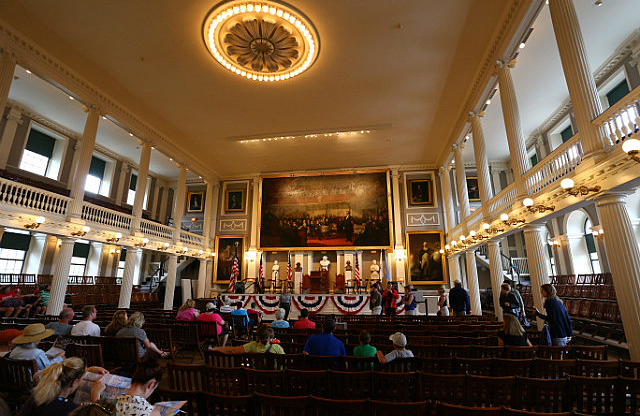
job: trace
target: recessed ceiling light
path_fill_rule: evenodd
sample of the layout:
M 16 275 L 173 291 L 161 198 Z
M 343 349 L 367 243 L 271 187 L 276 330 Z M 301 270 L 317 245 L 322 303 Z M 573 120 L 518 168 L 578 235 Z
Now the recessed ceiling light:
M 24 71 L 28 74 L 32 74 L 33 73 L 29 70 L 27 69 Z
M 69 97 L 70 100 L 74 100 L 74 97 L 70 96 Z
M 525 48 L 526 45 L 523 41 L 521 44 L 520 42 L 519 48 L 521 49 Z

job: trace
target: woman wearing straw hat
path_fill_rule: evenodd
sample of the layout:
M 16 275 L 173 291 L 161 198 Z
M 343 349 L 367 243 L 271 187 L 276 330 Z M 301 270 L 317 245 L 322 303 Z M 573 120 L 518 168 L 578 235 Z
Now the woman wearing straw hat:
M 42 349 L 37 348 L 39 341 L 54 334 L 54 329 L 46 329 L 42 323 L 28 325 L 24 330 L 23 334 L 13 339 L 12 343 L 16 345 L 9 355 L 9 359 L 20 360 L 36 360 L 38 371 L 46 369 L 51 363 L 63 362 L 64 350 L 50 360 Z

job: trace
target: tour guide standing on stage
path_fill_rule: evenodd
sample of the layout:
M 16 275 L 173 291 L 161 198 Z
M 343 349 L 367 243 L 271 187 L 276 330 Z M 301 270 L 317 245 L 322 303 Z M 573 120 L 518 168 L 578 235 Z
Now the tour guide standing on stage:
M 386 315 L 392 316 L 396 315 L 397 303 L 398 293 L 394 286 L 393 286 L 391 282 L 387 282 L 387 287 L 385 291 L 382 296 L 382 300 L 384 311 Z

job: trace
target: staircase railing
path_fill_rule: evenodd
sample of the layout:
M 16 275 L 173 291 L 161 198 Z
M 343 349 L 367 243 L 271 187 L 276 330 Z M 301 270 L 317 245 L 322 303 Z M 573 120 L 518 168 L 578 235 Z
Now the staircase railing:
M 166 260 L 162 262 L 161 261 L 159 266 L 149 278 L 149 286 L 150 292 L 154 292 L 160 285 L 160 283 L 165 272 L 165 266 Z
M 507 273 L 511 275 L 511 280 L 516 281 L 520 284 L 520 279 L 521 269 L 516 263 L 513 258 L 504 254 L 505 253 L 500 252 L 502 263 L 502 270 Z M 488 251 L 488 244 L 482 244 L 476 249 L 475 253 L 481 255 L 487 259 L 489 258 Z

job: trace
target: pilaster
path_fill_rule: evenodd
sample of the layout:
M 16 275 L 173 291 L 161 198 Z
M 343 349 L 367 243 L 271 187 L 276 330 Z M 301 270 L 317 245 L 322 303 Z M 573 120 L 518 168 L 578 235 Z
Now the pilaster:
M 18 125 L 22 124 L 22 114 L 17 108 L 10 108 L 6 117 L 6 120 L 4 128 L 0 137 L 0 169 L 5 169 L 7 165 L 8 160 L 17 129 Z
M 451 187 L 451 183 L 449 173 L 449 169 L 441 166 L 439 175 L 441 182 L 442 186 L 444 211 L 446 224 L 445 225 L 445 230 L 447 233 L 455 227 L 455 214 L 453 206 L 453 202 Z
M 492 198 L 491 180 L 484 136 L 480 117 L 474 114 L 471 114 L 471 123 L 473 138 L 474 153 L 476 164 L 476 168 L 478 176 L 478 183 L 482 209 L 484 218 L 488 218 L 488 206 L 487 202 Z
M 534 302 L 534 306 L 543 311 L 543 299 L 540 290 L 541 286 L 549 282 L 549 263 L 545 246 L 544 235 L 547 227 L 543 224 L 529 224 L 523 227 L 524 232 L 528 263 Z M 544 323 L 541 319 L 538 319 L 538 329 L 541 330 Z
M 16 63 L 16 58 L 13 53 L 5 49 L 0 57 L 0 114 L 3 114 L 7 104 L 10 89 L 15 71 Z
M 404 252 L 403 237 L 403 217 L 400 198 L 401 191 L 400 188 L 400 174 L 398 169 L 391 169 L 392 183 L 393 207 L 394 231 L 394 253 L 396 281 L 406 284 L 405 279 L 404 257 L 398 256 L 395 253 Z
M 466 219 L 470 214 L 467 185 L 466 182 L 466 176 L 462 152 L 463 146 L 456 144 L 454 147 L 454 152 L 457 188 L 457 192 L 460 209 L 461 222 L 464 224 Z M 466 229 L 464 231 L 466 234 Z

